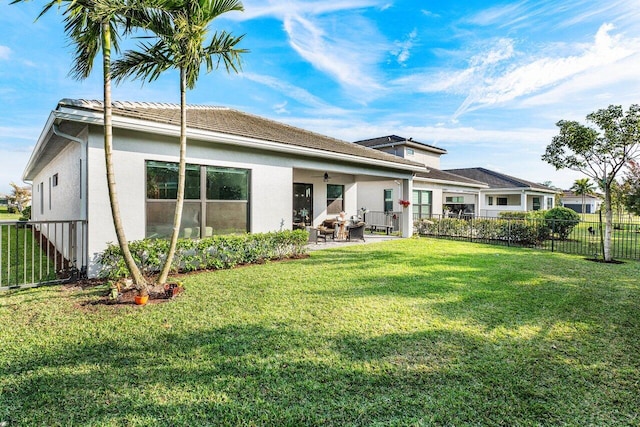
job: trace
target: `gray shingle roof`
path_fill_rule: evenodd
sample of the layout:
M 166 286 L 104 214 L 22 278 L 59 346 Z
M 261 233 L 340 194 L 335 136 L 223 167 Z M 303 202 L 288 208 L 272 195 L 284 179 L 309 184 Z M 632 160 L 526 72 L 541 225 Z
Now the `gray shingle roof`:
M 419 163 L 411 161 L 376 150 L 316 133 L 243 112 L 231 108 L 199 105 L 188 105 L 187 126 L 194 129 L 229 134 L 329 152 L 349 155 L 418 167 L 424 166 Z M 123 102 L 115 101 L 113 105 L 113 115 L 179 126 L 180 122 L 180 108 L 178 104 L 134 102 Z M 59 102 L 59 107 L 70 107 L 92 111 L 103 112 L 102 101 L 64 99 Z
M 474 168 L 452 169 L 444 170 L 447 172 L 466 177 L 478 181 L 486 183 L 491 188 L 527 188 L 555 192 L 556 190 L 546 186 L 486 169 L 479 167 Z
M 423 178 L 442 181 L 456 182 L 462 184 L 466 184 L 470 185 L 486 187 L 487 185 L 483 182 L 478 181 L 459 175 L 431 167 L 429 167 L 427 173 L 421 172 L 416 173 L 416 178 Z
M 446 150 L 441 148 L 414 140 L 411 138 L 406 138 L 395 135 L 387 135 L 389 136 L 384 136 L 365 140 L 355 141 L 355 143 L 366 147 L 377 148 L 392 145 L 407 145 L 421 148 L 441 154 L 447 154 Z

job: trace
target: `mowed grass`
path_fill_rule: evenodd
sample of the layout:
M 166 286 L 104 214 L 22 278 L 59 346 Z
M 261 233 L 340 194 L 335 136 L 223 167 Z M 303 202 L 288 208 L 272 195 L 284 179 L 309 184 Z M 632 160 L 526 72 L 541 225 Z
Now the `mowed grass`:
M 127 306 L 82 305 L 105 289 L 78 290 L 53 287 L 9 292 L 0 296 L 0 421 L 13 425 L 203 425 L 290 426 L 313 425 L 640 425 L 640 263 L 610 265 L 586 261 L 577 256 L 432 239 L 408 239 L 314 252 L 310 258 L 193 275 L 183 278 L 187 292 L 172 302 L 141 307 Z
M 17 220 L 21 217 L 21 213 L 8 213 L 8 209 L 7 206 L 0 206 L 0 221 L 6 221 L 4 220 L 11 221 Z

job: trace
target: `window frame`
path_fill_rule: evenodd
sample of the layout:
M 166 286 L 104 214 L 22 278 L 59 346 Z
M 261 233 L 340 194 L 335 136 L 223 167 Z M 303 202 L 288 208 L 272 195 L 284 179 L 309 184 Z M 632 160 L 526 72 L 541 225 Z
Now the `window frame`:
M 393 189 L 384 189 L 383 192 L 383 210 L 385 213 L 388 212 L 393 212 Z
M 246 217 L 244 220 L 245 226 L 243 232 L 250 232 L 251 228 L 251 191 L 252 173 L 251 169 L 240 168 L 224 166 L 207 165 L 188 163 L 187 170 L 196 171 L 198 179 L 197 188 L 199 194 L 198 198 L 193 197 L 187 198 L 185 193 L 183 212 L 183 222 L 180 228 L 182 229 L 198 227 L 200 232 L 189 236 L 195 238 L 208 237 L 206 228 L 212 228 L 207 225 L 207 209 L 210 204 L 221 203 L 242 203 L 246 204 Z M 234 170 L 241 171 L 245 174 L 246 179 L 244 192 L 246 195 L 246 199 L 208 199 L 208 189 L 209 189 L 207 172 L 213 169 L 219 169 L 222 171 Z M 155 197 L 149 198 L 149 168 L 151 164 L 162 165 L 162 164 L 175 166 L 180 164 L 173 162 L 148 159 L 145 162 L 145 234 L 146 238 L 153 237 L 158 233 L 150 233 L 149 229 L 150 227 L 148 216 L 149 205 L 158 204 L 168 204 L 175 205 L 175 201 L 177 196 L 177 187 L 176 190 L 176 197 Z M 193 221 L 198 224 L 191 227 L 185 227 L 186 216 L 184 215 L 185 207 L 189 207 L 190 211 L 196 212 Z M 192 180 L 192 191 L 196 186 Z M 191 177 L 193 181 L 196 175 L 194 173 Z M 200 206 L 195 210 L 196 204 Z M 172 219 L 170 224 L 165 224 L 172 226 Z M 164 190 L 168 192 L 173 190 Z

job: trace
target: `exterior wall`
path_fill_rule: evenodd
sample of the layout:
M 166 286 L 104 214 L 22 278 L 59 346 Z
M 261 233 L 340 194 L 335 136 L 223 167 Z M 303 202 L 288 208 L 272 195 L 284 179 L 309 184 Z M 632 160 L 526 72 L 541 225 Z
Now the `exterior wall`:
M 549 209 L 547 199 L 555 197 L 553 193 L 530 192 L 521 190 L 505 191 L 495 190 L 491 191 L 483 190 L 480 195 L 480 206 L 479 215 L 485 217 L 497 217 L 501 212 L 516 211 L 529 211 L 533 210 L 533 197 L 540 197 L 540 210 Z M 497 205 L 497 197 L 507 197 L 507 205 Z M 493 197 L 493 205 L 488 205 L 488 197 Z
M 220 146 L 206 145 L 196 141 L 189 141 L 187 151 L 187 163 L 249 169 L 251 173 L 250 184 L 250 232 L 276 231 L 291 228 L 292 218 L 291 204 L 292 200 L 293 177 L 292 168 L 285 160 L 270 155 L 250 153 L 242 150 L 224 149 Z M 115 168 L 117 191 L 124 228 L 128 240 L 138 240 L 145 238 L 146 216 L 146 160 L 178 162 L 178 138 L 163 137 L 156 135 L 135 133 L 116 129 L 114 133 L 114 148 L 113 159 Z M 107 243 L 117 241 L 112 221 L 106 179 L 101 128 L 92 128 L 89 144 L 90 183 L 89 210 L 88 216 L 90 228 L 89 247 L 89 256 L 92 260 L 105 248 Z
M 309 170 L 303 170 L 295 169 L 293 172 L 293 181 L 289 187 L 292 188 L 294 182 L 313 185 L 313 215 L 312 224 L 316 226 L 320 225 L 324 220 L 335 215 L 329 215 L 327 211 L 327 184 L 344 185 L 344 200 L 343 202 L 344 210 L 348 217 L 358 214 L 359 208 L 358 196 L 360 189 L 359 184 L 355 182 L 355 177 L 350 174 L 330 173 L 331 178 L 328 182 L 324 182 L 323 177 L 324 172 Z M 285 204 L 291 206 L 292 192 Z
M 86 197 L 86 184 L 79 181 L 86 179 L 86 162 L 84 145 L 76 142 L 65 142 L 66 146 L 60 151 L 58 155 L 37 174 L 32 183 L 32 220 L 75 220 L 86 219 L 86 214 L 84 201 Z M 57 174 L 57 185 L 54 187 L 54 178 Z
M 314 183 L 314 225 L 318 225 L 328 216 L 326 210 L 326 185 L 323 181 L 323 174 L 327 169 L 331 176 L 330 183 L 344 185 L 344 208 L 349 216 L 357 214 L 361 204 L 359 200 L 359 180 L 387 179 L 384 176 L 402 179 L 411 178 L 411 173 L 377 169 L 363 165 L 352 165 L 345 163 L 335 163 L 322 159 L 281 154 L 194 140 L 189 140 L 187 148 L 187 163 L 202 165 L 242 168 L 250 170 L 250 232 L 264 232 L 291 229 L 293 218 L 292 206 L 294 182 Z M 139 240 L 145 238 L 146 220 L 146 168 L 144 163 L 148 160 L 177 162 L 179 153 L 178 138 L 118 129 L 114 129 L 114 148 L 113 159 L 115 168 L 117 191 L 125 233 L 128 240 Z M 112 220 L 107 188 L 101 127 L 91 126 L 88 140 L 88 207 L 87 217 L 89 225 L 88 253 L 90 261 L 89 272 L 90 276 L 97 274 L 99 267 L 96 263 L 96 258 L 105 248 L 109 242 L 117 242 Z
M 585 210 L 588 212 L 593 213 L 597 211 L 601 207 L 602 203 L 601 199 L 596 198 L 589 196 L 585 196 Z M 582 196 L 574 196 L 568 197 L 566 196 L 561 198 L 561 206 L 569 207 L 566 205 L 571 205 L 578 206 L 578 210 L 582 210 Z
M 386 147 L 379 149 L 381 151 L 413 161 L 424 164 L 428 167 L 440 169 L 440 155 L 426 150 L 422 150 L 418 148 L 404 146 L 400 144 L 392 147 Z M 413 150 L 413 154 L 411 154 L 406 150 Z
M 388 189 L 392 190 L 393 212 L 400 212 L 404 210 L 399 201 L 401 198 L 405 200 L 412 200 L 412 194 L 405 194 L 402 180 L 383 180 L 374 182 L 358 182 L 358 202 L 357 206 L 360 208 L 365 208 L 371 211 L 384 212 L 384 190 Z M 414 179 L 412 189 L 418 189 L 433 190 L 429 187 L 419 186 L 420 184 Z
M 427 167 L 431 167 L 435 168 L 440 169 L 440 155 L 432 152 L 412 147 L 404 147 L 404 157 L 408 160 L 414 161 L 425 164 Z M 411 149 L 415 150 L 412 155 L 406 151 Z

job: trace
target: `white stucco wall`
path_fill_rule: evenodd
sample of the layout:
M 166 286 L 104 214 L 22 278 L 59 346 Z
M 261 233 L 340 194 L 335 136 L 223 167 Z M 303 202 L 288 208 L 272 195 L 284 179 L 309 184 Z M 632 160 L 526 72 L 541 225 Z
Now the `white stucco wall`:
M 81 185 L 80 177 L 86 173 L 80 171 L 81 166 L 85 170 L 86 162 L 84 154 L 84 144 L 73 142 L 65 141 L 60 143 L 62 148 L 56 157 L 50 162 L 37 174 L 32 182 L 32 220 L 76 220 L 85 219 L 85 213 L 83 207 L 82 198 L 86 197 L 86 185 Z M 57 173 L 58 184 L 54 187 L 54 177 Z
M 409 147 L 405 147 L 405 153 L 404 157 L 409 160 L 424 164 L 428 167 L 431 167 L 439 169 L 440 167 L 440 154 L 438 154 L 424 150 L 421 150 L 417 148 Z M 406 151 L 411 149 L 413 149 L 414 153 L 410 154 L 411 153 Z
M 292 221 L 291 203 L 292 199 L 292 168 L 287 161 L 271 155 L 251 153 L 241 150 L 203 144 L 197 141 L 188 141 L 187 163 L 249 169 L 251 174 L 250 191 L 250 232 L 264 232 L 290 229 Z M 116 129 L 114 133 L 114 150 L 113 157 L 115 168 L 117 192 L 126 236 L 129 241 L 145 238 L 146 218 L 146 199 L 145 162 L 149 160 L 173 162 L 178 162 L 178 139 L 174 138 L 130 132 Z M 90 168 L 89 176 L 90 188 L 88 217 L 90 226 L 89 250 L 90 260 L 105 249 L 107 243 L 117 241 L 112 221 L 107 186 L 101 128 L 92 128 L 88 153 Z

